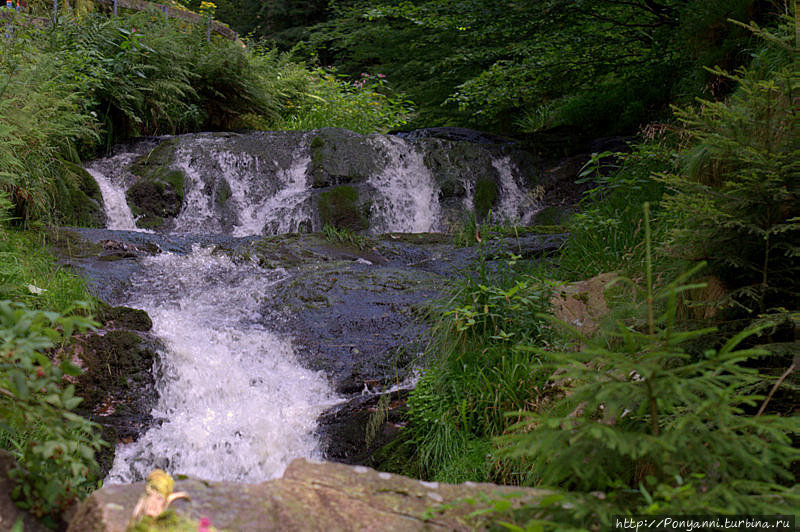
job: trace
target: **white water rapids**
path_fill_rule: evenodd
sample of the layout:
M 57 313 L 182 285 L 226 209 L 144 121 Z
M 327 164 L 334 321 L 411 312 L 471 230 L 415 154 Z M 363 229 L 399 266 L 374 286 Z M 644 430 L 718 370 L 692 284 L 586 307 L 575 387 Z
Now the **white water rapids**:
M 153 331 L 167 348 L 156 365 L 158 403 L 152 413 L 156 423 L 135 442 L 118 445 L 108 482 L 138 481 L 156 466 L 173 473 L 219 481 L 259 481 L 280 476 L 290 461 L 296 457 L 319 458 L 320 450 L 314 435 L 318 416 L 339 401 L 323 374 L 302 368 L 297 360 L 290 340 L 272 333 L 263 309 L 277 306 L 272 300 L 275 284 L 286 281 L 286 271 L 264 269 L 251 262 L 236 262 L 211 247 L 194 246 L 189 254 L 164 253 L 140 259 L 123 304 L 147 311 L 154 324 Z M 295 144 L 287 142 L 281 154 L 265 149 L 245 151 L 207 135 L 179 142 L 171 166 L 184 175 L 184 197 L 179 215 L 165 224 L 174 234 L 217 235 L 222 237 L 277 234 L 306 230 L 319 223 L 312 213 L 315 198 L 311 180 L 310 136 L 298 133 Z M 381 170 L 354 184 L 369 195 L 369 226 L 372 233 L 441 231 L 444 217 L 437 180 L 417 147 L 396 137 L 372 136 L 365 142 L 382 160 Z M 130 164 L 156 145 L 152 140 L 91 163 L 87 168 L 101 188 L 109 229 L 139 231 L 126 199 L 126 189 L 138 179 L 129 169 Z M 491 160 L 500 189 L 496 216 L 519 221 L 521 212 L 535 212 L 515 178 L 509 158 Z M 475 178 L 468 167 L 464 180 L 466 210 L 471 207 Z
M 318 415 L 338 401 L 323 375 L 300 367 L 289 340 L 276 336 L 266 328 L 260 309 L 272 286 L 285 278 L 283 271 L 267 271 L 252 263 L 236 264 L 228 257 L 197 245 L 185 256 L 168 253 L 142 259 L 141 269 L 132 277 L 128 305 L 146 311 L 153 320 L 153 331 L 168 348 L 157 364 L 159 402 L 152 413 L 157 423 L 135 442 L 117 445 L 114 463 L 106 481 L 112 483 L 139 481 L 154 467 L 209 480 L 254 482 L 278 477 L 294 457 L 319 457 L 318 443 L 313 435 Z M 122 154 L 97 162 L 88 169 L 101 187 L 109 229 L 136 230 L 133 216 L 125 200 L 125 174 L 112 170 L 133 159 L 135 154 Z M 259 223 L 252 224 L 254 234 L 260 231 Z M 205 213 L 194 207 L 194 213 L 201 217 Z
M 196 246 L 189 256 L 166 253 L 146 259 L 142 273 L 134 277 L 130 305 L 147 311 L 154 323 L 154 331 L 168 347 L 168 356 L 163 357 L 157 387 L 161 395 L 153 417 L 165 420 L 148 431 L 135 442 L 119 446 L 109 478 L 113 482 L 129 482 L 143 477 L 154 467 L 211 480 L 258 481 L 279 476 L 292 458 L 318 456 L 317 443 L 313 436 L 317 416 L 336 401 L 323 375 L 301 368 L 295 358 L 290 342 L 269 332 L 264 325 L 259 309 L 263 298 L 269 297 L 270 286 L 282 280 L 284 274 L 279 271 L 266 272 L 254 264 L 235 264 L 227 257 L 213 254 L 210 249 Z

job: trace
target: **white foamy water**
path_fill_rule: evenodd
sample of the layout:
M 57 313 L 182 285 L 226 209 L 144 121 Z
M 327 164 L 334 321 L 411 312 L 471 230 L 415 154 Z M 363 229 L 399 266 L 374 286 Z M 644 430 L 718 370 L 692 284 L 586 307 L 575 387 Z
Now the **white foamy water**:
M 423 155 L 403 140 L 395 137 L 383 136 L 369 139 L 382 147 L 386 159 L 383 171 L 369 177 L 367 184 L 375 188 L 378 194 L 374 198 L 370 231 L 374 233 L 397 232 L 417 233 L 434 231 L 440 228 L 441 212 L 437 188 L 430 171 L 424 163 Z
M 260 202 L 253 202 L 254 192 L 245 180 L 230 181 L 232 198 L 239 207 L 238 223 L 233 230 L 233 236 L 244 236 L 262 234 L 281 234 L 299 231 L 301 223 L 309 218 L 306 209 L 311 192 L 306 175 L 307 169 L 311 161 L 310 156 L 296 151 L 289 168 L 279 170 L 276 175 L 280 187 L 275 194 Z
M 496 218 L 500 221 L 520 223 L 524 225 L 530 223 L 534 216 L 541 208 L 537 201 L 517 183 L 514 175 L 512 161 L 507 157 L 492 159 L 492 165 L 498 173 L 500 178 L 499 199 L 495 214 Z
M 86 171 L 94 178 L 100 189 L 103 200 L 107 228 L 115 230 L 128 230 L 150 232 L 136 227 L 135 219 L 127 202 L 125 194 L 127 188 L 124 182 L 124 170 L 140 153 L 133 151 L 127 151 L 102 159 L 97 160 L 86 167 Z
M 214 199 L 210 191 L 206 189 L 200 170 L 193 163 L 193 152 L 197 147 L 213 149 L 213 143 L 203 139 L 196 139 L 192 145 L 181 145 L 176 151 L 175 165 L 184 175 L 184 198 L 181 211 L 175 219 L 174 231 L 186 233 L 214 233 L 219 234 L 223 232 L 220 217 L 213 211 Z
M 197 139 L 193 144 L 181 146 L 176 153 L 177 166 L 185 175 L 185 198 L 180 214 L 176 217 L 174 231 L 185 233 L 228 233 L 234 236 L 245 236 L 267 234 L 280 234 L 299 231 L 302 224 L 310 221 L 309 202 L 311 195 L 311 189 L 306 176 L 311 159 L 305 146 L 298 146 L 293 152 L 290 165 L 283 169 L 276 160 L 265 160 L 250 154 L 219 149 L 214 139 Z M 230 213 L 226 218 L 220 214 L 223 203 Z M 235 219 L 232 225 L 223 226 L 223 218 Z M 220 195 L 224 189 L 230 195 L 223 200 Z
M 153 467 L 208 480 L 254 482 L 279 477 L 290 461 L 296 457 L 318 458 L 320 454 L 314 434 L 318 415 L 338 401 L 323 375 L 299 367 L 290 342 L 269 331 L 259 310 L 272 285 L 282 280 L 282 272 L 267 272 L 251 264 L 235 264 L 226 257 L 212 254 L 211 249 L 195 247 L 191 255 L 183 257 L 166 253 L 146 260 L 144 271 L 133 279 L 131 305 L 146 310 L 153 320 L 155 333 L 166 345 L 168 352 L 161 358 L 160 399 L 152 415 L 165 421 L 143 434 L 136 442 L 117 446 L 115 461 L 107 480 L 112 483 L 129 482 L 143 478 Z

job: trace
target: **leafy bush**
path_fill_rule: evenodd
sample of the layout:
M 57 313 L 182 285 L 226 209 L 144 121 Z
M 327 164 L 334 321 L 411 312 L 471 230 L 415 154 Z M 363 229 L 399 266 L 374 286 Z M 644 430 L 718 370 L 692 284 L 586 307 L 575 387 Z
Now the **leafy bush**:
M 29 310 L 23 305 L 0 300 L 0 420 L 0 428 L 18 460 L 19 467 L 11 472 L 16 484 L 11 494 L 19 506 L 39 517 L 44 517 L 53 522 L 77 498 L 89 491 L 96 484 L 94 454 L 103 443 L 98 436 L 97 425 L 72 412 L 82 399 L 74 395 L 75 387 L 70 381 L 81 372 L 70 360 L 53 362 L 46 352 L 71 336 L 74 331 L 84 331 L 95 323 L 76 315 Z
M 596 154 L 583 171 L 583 178 L 594 182 L 595 186 L 586 193 L 581 212 L 573 216 L 568 225 L 570 236 L 560 259 L 561 270 L 566 278 L 583 279 L 605 272 L 624 270 L 643 270 L 644 248 L 643 220 L 640 206 L 647 201 L 658 202 L 663 194 L 664 185 L 654 176 L 654 172 L 667 170 L 674 164 L 675 154 L 667 139 L 661 138 L 661 142 L 651 141 L 635 145 L 632 154 L 608 153 Z M 658 242 L 664 240 L 662 235 L 667 226 L 657 216 L 655 227 Z
M 325 127 L 340 127 L 364 134 L 379 132 L 384 133 L 406 124 L 413 111 L 412 103 L 403 96 L 395 93 L 391 90 L 382 74 L 373 75 L 362 73 L 361 78 L 355 81 L 351 81 L 332 70 L 317 69 L 310 74 L 308 91 L 293 102 L 291 110 L 281 124 L 281 128 L 303 130 Z

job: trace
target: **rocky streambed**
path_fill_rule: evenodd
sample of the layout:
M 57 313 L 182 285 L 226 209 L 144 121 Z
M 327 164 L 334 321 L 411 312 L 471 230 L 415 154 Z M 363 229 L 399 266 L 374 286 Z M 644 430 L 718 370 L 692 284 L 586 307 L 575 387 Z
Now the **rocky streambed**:
M 357 245 L 340 242 L 317 233 L 240 238 L 179 237 L 149 233 L 78 228 L 64 228 L 51 233 L 51 244 L 65 263 L 88 277 L 95 293 L 108 302 L 122 303 L 150 263 L 162 255 L 191 260 L 192 254 L 221 259 L 204 276 L 225 265 L 232 271 L 244 270 L 270 280 L 255 301 L 255 322 L 291 344 L 293 356 L 302 367 L 324 376 L 330 386 L 330 395 L 322 404 L 310 428 L 310 437 L 318 442 L 312 455 L 346 463 L 367 463 L 371 452 L 397 434 L 396 422 L 407 394 L 425 361 L 420 359 L 426 339 L 426 313 L 443 292 L 448 280 L 468 268 L 480 253 L 501 261 L 510 252 L 534 259 L 562 244 L 564 235 L 524 233 L 520 236 L 492 238 L 484 249 L 455 246 L 449 236 L 438 234 L 387 234 L 366 238 Z M 99 314 L 105 328 L 82 341 L 87 371 L 82 379 L 87 411 L 108 430 L 107 435 L 122 446 L 133 444 L 142 435 L 167 423 L 168 410 L 156 414 L 160 383 L 170 374 L 170 345 L 151 330 L 151 321 L 144 311 L 122 307 L 108 307 Z M 372 442 L 366 443 L 366 425 L 381 393 L 390 393 L 392 409 Z M 183 290 L 192 291 L 192 286 L 170 287 L 170 278 L 150 281 L 163 283 L 161 296 L 179 306 Z M 170 461 L 146 452 L 139 474 L 154 466 L 169 467 Z M 190 322 L 188 334 L 202 337 L 207 324 Z M 225 284 L 219 297 L 229 296 L 235 303 L 237 286 Z M 248 391 L 238 399 L 243 403 L 259 400 L 258 392 Z M 235 415 L 248 416 L 246 403 L 233 410 Z M 253 389 L 270 386 L 264 381 L 245 385 Z M 302 388 L 307 382 L 287 383 Z M 193 428 L 201 431 L 202 417 Z M 196 363 L 211 363 L 206 358 Z
M 153 467 L 212 481 L 259 482 L 279 477 L 294 458 L 325 459 L 354 464 L 369 464 L 372 452 L 398 434 L 406 396 L 427 362 L 422 357 L 427 340 L 428 315 L 452 279 L 467 272 L 479 257 L 490 269 L 508 259 L 536 261 L 564 243 L 556 224 L 571 210 L 575 167 L 570 161 L 549 166 L 507 140 L 465 131 L 427 130 L 401 136 L 360 135 L 336 128 L 305 132 L 209 133 L 139 140 L 116 148 L 108 157 L 89 163 L 86 169 L 103 196 L 92 219 L 104 221 L 105 228 L 63 228 L 51 231 L 50 244 L 64 263 L 87 278 L 94 293 L 106 304 L 98 315 L 103 328 L 79 340 L 79 354 L 86 369 L 79 386 L 86 397 L 84 412 L 105 427 L 107 439 L 117 444 L 102 459 L 109 483 L 140 481 Z M 366 429 L 382 395 L 388 394 L 389 410 L 368 439 Z M 496 231 L 475 232 L 475 219 L 495 223 Z M 476 239 L 480 246 L 455 245 Z

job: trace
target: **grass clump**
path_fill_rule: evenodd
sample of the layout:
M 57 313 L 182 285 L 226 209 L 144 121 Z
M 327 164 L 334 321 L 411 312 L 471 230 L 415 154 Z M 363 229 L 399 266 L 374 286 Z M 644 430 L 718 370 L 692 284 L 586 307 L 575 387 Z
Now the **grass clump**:
M 336 243 L 355 247 L 362 250 L 370 246 L 370 240 L 366 237 L 346 228 L 341 229 L 325 224 L 322 232 L 324 236 L 328 241 Z
M 538 279 L 533 272 L 521 276 L 517 271 L 516 257 L 512 257 L 497 268 L 485 258 L 480 259 L 475 273 L 466 273 L 457 284 L 451 297 L 445 304 L 433 329 L 433 338 L 427 352 L 436 358 L 408 399 L 410 427 L 406 442 L 411 451 L 411 467 L 404 472 L 444 482 L 487 481 L 520 482 L 512 464 L 492 456 L 491 438 L 502 434 L 507 423 L 504 414 L 508 410 L 525 408 L 537 402 L 547 375 L 543 373 L 541 357 L 516 349 L 517 345 L 534 341 L 548 343 L 551 329 L 536 315 L 547 308 L 551 285 Z

